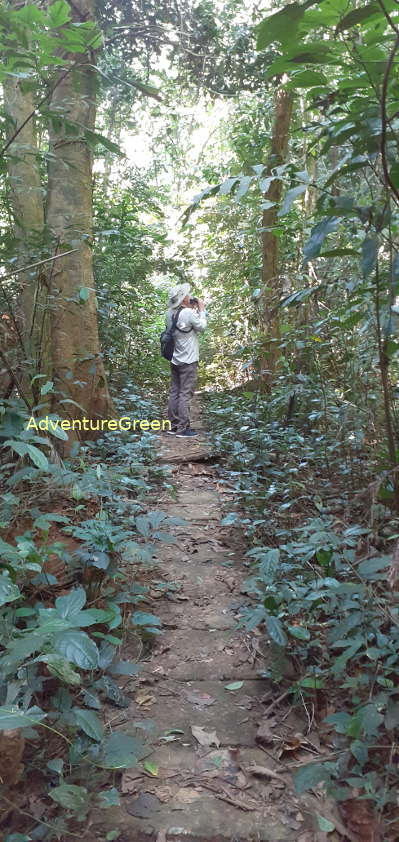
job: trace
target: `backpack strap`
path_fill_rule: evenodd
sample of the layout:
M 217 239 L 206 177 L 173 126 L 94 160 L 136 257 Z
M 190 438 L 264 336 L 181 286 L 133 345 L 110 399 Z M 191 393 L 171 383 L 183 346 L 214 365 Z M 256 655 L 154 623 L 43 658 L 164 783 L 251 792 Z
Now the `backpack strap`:
M 182 309 L 182 307 L 179 307 L 175 315 L 172 316 L 171 328 L 169 329 L 173 330 L 176 329 L 179 316 Z
M 181 310 L 185 308 L 179 307 L 177 312 L 176 315 L 172 317 L 172 330 L 175 329 L 182 333 L 186 334 L 190 332 L 194 329 L 192 325 L 188 330 L 186 330 L 182 329 L 177 326 L 177 323 Z

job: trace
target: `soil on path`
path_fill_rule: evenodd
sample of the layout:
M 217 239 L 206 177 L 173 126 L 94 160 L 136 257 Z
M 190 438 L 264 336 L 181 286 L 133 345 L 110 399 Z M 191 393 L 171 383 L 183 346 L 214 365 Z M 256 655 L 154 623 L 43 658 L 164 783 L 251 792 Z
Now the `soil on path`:
M 164 544 L 157 573 L 162 581 L 169 584 L 154 609 L 162 621 L 163 631 L 142 667 L 130 706 L 117 717 L 120 729 L 135 736 L 143 730 L 150 745 L 138 769 L 127 770 L 123 775 L 121 805 L 105 812 L 106 827 L 95 838 L 103 838 L 111 829 L 119 829 L 118 842 L 261 842 L 276 840 L 312 842 L 318 838 L 305 802 L 295 795 L 290 774 L 284 774 L 271 753 L 256 741 L 258 728 L 272 699 L 269 682 L 258 674 L 265 665 L 258 657 L 257 639 L 237 627 L 240 609 L 248 601 L 243 584 L 248 572 L 243 564 L 243 551 L 234 547 L 233 538 L 220 525 L 222 514 L 213 460 L 204 430 L 197 439 L 188 441 L 163 435 L 160 446 L 160 461 L 170 463 L 176 495 L 160 502 L 158 508 L 186 522 L 173 528 L 176 544 Z

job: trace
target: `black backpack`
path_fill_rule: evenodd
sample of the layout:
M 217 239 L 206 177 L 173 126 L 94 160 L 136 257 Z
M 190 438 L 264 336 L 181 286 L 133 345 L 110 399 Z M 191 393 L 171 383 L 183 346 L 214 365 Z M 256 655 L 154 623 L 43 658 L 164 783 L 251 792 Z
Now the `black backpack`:
M 174 353 L 174 333 L 175 329 L 179 330 L 180 332 L 187 333 L 194 329 L 191 327 L 188 331 L 177 328 L 177 323 L 182 307 L 180 307 L 172 318 L 171 325 L 162 332 L 160 336 L 161 352 L 162 356 L 169 361 L 171 361 Z

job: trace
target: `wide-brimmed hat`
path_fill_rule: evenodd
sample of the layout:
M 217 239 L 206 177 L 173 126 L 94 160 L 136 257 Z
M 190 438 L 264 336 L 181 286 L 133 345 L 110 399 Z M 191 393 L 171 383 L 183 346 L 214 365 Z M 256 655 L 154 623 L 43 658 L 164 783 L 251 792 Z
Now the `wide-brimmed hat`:
M 185 297 L 190 294 L 191 289 L 189 283 L 184 283 L 172 289 L 169 294 L 169 299 L 168 306 L 173 309 L 178 308 Z

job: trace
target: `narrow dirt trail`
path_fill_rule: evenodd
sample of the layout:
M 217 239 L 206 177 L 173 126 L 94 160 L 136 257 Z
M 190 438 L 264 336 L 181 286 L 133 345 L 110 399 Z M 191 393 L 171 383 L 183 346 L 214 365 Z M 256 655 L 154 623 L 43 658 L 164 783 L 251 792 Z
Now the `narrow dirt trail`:
M 247 572 L 242 562 L 242 555 L 220 526 L 221 506 L 206 436 L 203 432 L 199 438 L 190 441 L 164 436 L 160 446 L 160 459 L 170 465 L 177 492 L 176 499 L 159 500 L 159 508 L 184 520 L 186 524 L 173 527 L 176 543 L 162 546 L 159 578 L 170 583 L 169 594 L 160 597 L 154 609 L 162 620 L 163 630 L 141 671 L 139 689 L 135 691 L 130 707 L 123 712 L 122 730 L 137 736 L 137 721 L 147 731 L 150 747 L 139 768 L 126 771 L 123 776 L 121 806 L 106 811 L 106 827 L 120 830 L 119 842 L 184 842 L 264 842 L 268 840 L 291 840 L 310 842 L 315 838 L 289 777 L 279 780 L 275 762 L 256 743 L 257 728 L 267 706 L 273 701 L 267 681 L 259 677 L 252 636 L 236 628 L 241 605 L 248 600 L 240 591 Z M 276 777 L 255 775 L 250 769 L 254 766 L 276 769 Z

